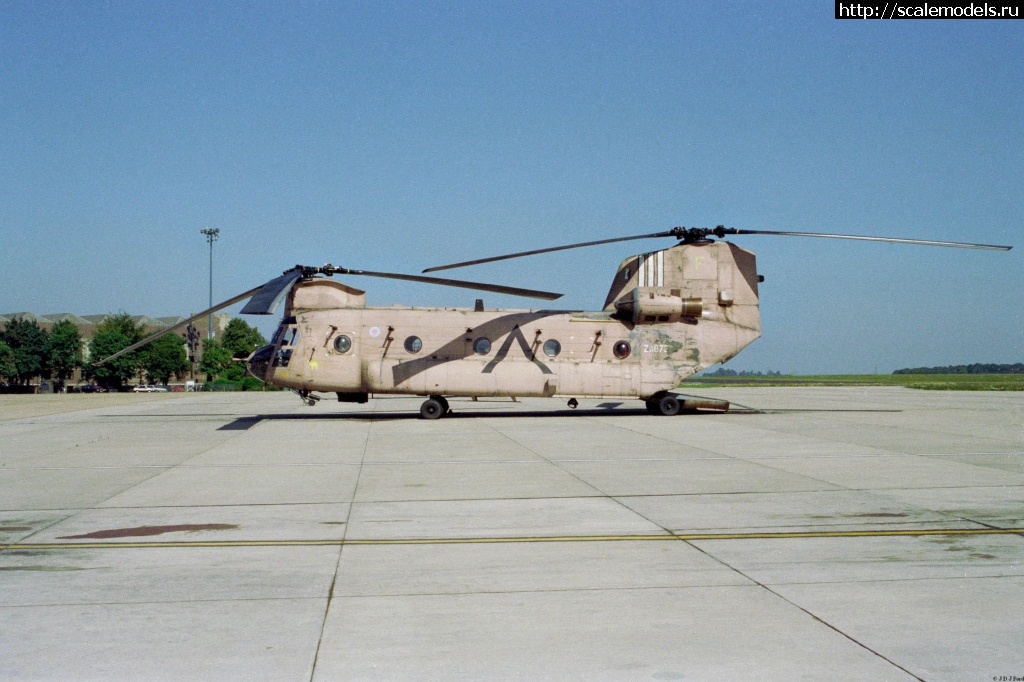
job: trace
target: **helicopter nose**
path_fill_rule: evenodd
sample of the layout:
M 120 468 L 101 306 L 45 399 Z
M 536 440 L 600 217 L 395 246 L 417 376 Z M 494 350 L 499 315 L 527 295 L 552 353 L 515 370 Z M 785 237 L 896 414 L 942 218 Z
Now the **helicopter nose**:
M 246 361 L 247 371 L 250 375 L 262 381 L 266 381 L 266 377 L 273 354 L 273 345 L 265 345 L 252 353 Z

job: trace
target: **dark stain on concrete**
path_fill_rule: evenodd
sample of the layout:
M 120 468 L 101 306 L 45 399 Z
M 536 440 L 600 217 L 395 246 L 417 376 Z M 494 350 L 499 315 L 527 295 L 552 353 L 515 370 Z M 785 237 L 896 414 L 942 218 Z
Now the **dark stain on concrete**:
M 0 532 L 17 532 L 30 531 L 34 529 L 31 527 L 21 526 L 0 526 Z
M 848 518 L 907 518 L 909 515 L 905 513 L 884 513 L 880 512 L 878 513 L 864 513 L 850 514 L 844 515 Z
M 232 530 L 240 527 L 235 524 L 181 524 L 177 525 L 155 526 L 144 526 L 132 528 L 112 529 L 83 534 L 67 536 L 61 536 L 57 539 L 109 539 L 135 537 L 147 537 L 176 532 L 192 532 L 212 530 Z
M 89 570 L 87 569 L 74 567 L 58 566 L 26 565 L 28 566 L 0 566 L 0 572 L 26 571 L 41 572 L 61 572 L 70 571 Z
M 34 550 L 32 551 L 22 550 L 4 549 L 2 555 L 3 557 L 20 556 L 26 557 L 49 556 L 51 552 Z

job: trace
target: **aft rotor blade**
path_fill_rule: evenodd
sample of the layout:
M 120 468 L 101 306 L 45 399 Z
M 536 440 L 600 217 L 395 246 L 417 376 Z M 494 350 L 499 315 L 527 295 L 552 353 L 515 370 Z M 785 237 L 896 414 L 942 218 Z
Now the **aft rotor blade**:
M 593 241 L 532 250 L 515 253 L 432 267 L 423 270 L 424 273 L 463 267 L 480 264 L 559 251 L 633 240 L 674 236 L 678 236 L 675 230 L 661 232 Z
M 172 326 L 150 335 L 140 341 L 125 348 L 97 362 L 94 366 L 100 366 L 141 347 L 165 335 L 173 332 L 196 320 L 200 319 L 247 298 L 253 296 L 262 290 L 268 285 L 276 282 L 282 278 L 278 278 L 231 298 L 192 316 Z
M 758 235 L 795 236 L 883 242 L 946 247 L 979 249 L 1007 251 L 1012 249 L 1012 246 L 995 245 L 945 241 L 857 235 L 783 231 L 754 230 L 730 228 L 725 228 L 720 232 L 715 229 L 714 234 Z
M 565 250 L 633 240 L 667 237 L 673 237 L 685 243 L 697 242 L 714 236 L 721 237 L 728 235 L 755 235 L 798 236 L 899 243 L 919 245 L 1008 251 L 1013 247 L 1006 246 L 957 242 L 886 237 L 787 231 L 749 230 L 719 226 L 715 228 L 677 227 L 667 231 L 578 243 L 526 251 L 438 266 L 425 269 L 424 273 L 456 268 Z
M 370 271 L 360 270 L 352 270 L 345 268 L 337 268 L 333 270 L 338 274 L 359 275 L 401 280 L 492 292 L 548 300 L 556 300 L 564 294 L 545 291 L 453 279 Z

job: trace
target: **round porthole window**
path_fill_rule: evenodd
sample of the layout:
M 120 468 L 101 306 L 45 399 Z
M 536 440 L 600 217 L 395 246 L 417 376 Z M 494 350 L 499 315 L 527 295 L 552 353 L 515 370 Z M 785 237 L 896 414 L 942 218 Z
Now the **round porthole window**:
M 561 349 L 560 342 L 554 339 L 549 339 L 544 344 L 543 349 L 545 354 L 549 357 L 556 357 L 560 353 Z
M 490 352 L 491 347 L 491 343 L 489 339 L 485 337 L 480 337 L 475 340 L 473 346 L 474 352 L 481 355 L 485 355 Z
M 422 348 L 422 342 L 420 338 L 416 336 L 410 336 L 405 341 L 404 346 L 406 351 L 412 354 L 418 353 Z
M 351 338 L 345 335 L 338 335 L 334 341 L 334 348 L 339 353 L 346 353 L 352 348 L 352 342 Z
M 631 347 L 629 343 L 625 341 L 617 341 L 613 347 L 613 354 L 619 359 L 625 359 L 631 354 Z

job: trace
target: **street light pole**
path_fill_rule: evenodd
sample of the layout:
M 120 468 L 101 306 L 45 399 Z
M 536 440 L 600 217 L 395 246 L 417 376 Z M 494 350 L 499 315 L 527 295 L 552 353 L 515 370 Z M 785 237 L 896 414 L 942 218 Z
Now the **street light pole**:
M 219 229 L 215 228 L 207 228 L 200 231 L 205 235 L 210 246 L 209 255 L 209 308 L 213 308 L 213 296 L 212 292 L 213 284 L 213 243 L 219 238 Z M 213 340 L 214 336 L 213 321 L 213 314 L 211 311 L 208 321 L 208 339 Z

